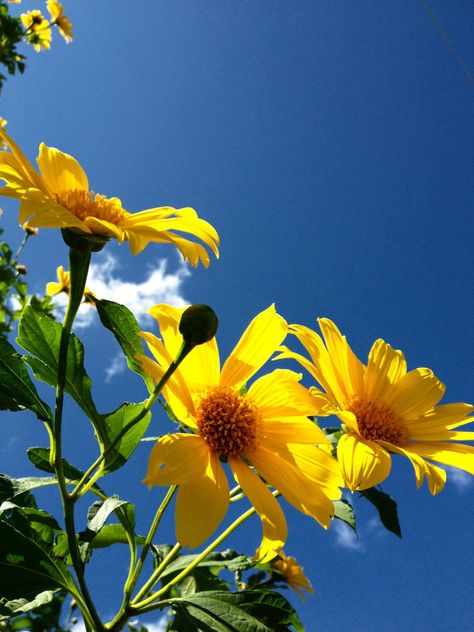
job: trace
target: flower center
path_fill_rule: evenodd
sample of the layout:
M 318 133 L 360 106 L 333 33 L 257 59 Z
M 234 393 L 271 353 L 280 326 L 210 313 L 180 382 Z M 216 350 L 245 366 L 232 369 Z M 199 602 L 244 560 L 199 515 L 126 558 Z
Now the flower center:
M 116 201 L 108 199 L 102 195 L 79 189 L 73 189 L 53 194 L 56 202 L 67 209 L 81 221 L 90 216 L 107 221 L 113 224 L 118 225 L 122 219 L 126 219 L 127 213 Z
M 197 422 L 200 434 L 223 462 L 230 456 L 244 455 L 248 450 L 256 446 L 261 424 L 260 415 L 257 407 L 250 399 L 228 387 L 217 387 L 200 401 L 197 407 Z
M 402 419 L 390 408 L 377 400 L 369 400 L 358 396 L 353 399 L 348 408 L 356 417 L 360 435 L 367 440 L 378 441 L 382 440 L 395 445 L 399 445 L 407 439 L 408 434 L 407 429 Z

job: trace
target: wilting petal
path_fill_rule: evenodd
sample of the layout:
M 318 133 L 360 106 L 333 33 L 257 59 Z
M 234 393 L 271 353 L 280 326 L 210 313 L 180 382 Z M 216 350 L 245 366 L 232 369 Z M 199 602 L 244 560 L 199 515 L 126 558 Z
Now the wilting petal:
M 239 458 L 230 458 L 229 463 L 236 480 L 254 507 L 262 522 L 263 534 L 262 541 L 257 551 L 257 556 L 262 563 L 268 562 L 280 552 L 287 538 L 287 524 L 282 510 L 276 499 L 259 477 L 255 474 Z
M 338 446 L 337 453 L 343 476 L 346 481 L 347 485 L 352 492 L 357 489 L 363 490 L 377 485 L 387 478 L 390 472 L 391 464 L 391 458 L 388 452 L 376 442 L 363 439 L 354 434 L 344 434 L 339 441 Z
M 224 518 L 229 504 L 229 489 L 225 473 L 218 459 L 211 453 L 205 477 L 180 486 L 178 492 L 176 504 L 176 537 L 181 546 L 186 546 L 194 548 L 200 545 L 212 535 Z
M 48 187 L 51 192 L 62 192 L 70 190 L 88 190 L 88 179 L 83 169 L 77 160 L 71 156 L 45 144 L 41 143 L 37 160 L 42 176 Z
M 365 377 L 365 393 L 368 398 L 373 399 L 381 398 L 386 391 L 406 373 L 406 361 L 402 352 L 394 349 L 380 338 L 374 344 L 370 352 Z
M 287 334 L 287 322 L 276 313 L 274 305 L 272 305 L 253 319 L 222 368 L 221 379 L 221 385 L 239 388 L 245 384 L 250 377 L 259 370 L 281 343 Z
M 200 436 L 188 434 L 176 433 L 162 436 L 154 446 L 150 454 L 146 478 L 142 481 L 149 486 L 175 485 L 186 484 L 201 480 L 205 477 L 209 467 L 210 451 L 208 446 Z

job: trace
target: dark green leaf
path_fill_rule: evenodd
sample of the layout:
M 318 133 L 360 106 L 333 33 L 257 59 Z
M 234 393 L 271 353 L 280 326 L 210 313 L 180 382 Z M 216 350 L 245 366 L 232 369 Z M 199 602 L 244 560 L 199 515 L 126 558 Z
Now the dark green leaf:
M 232 572 L 243 571 L 253 567 L 255 563 L 248 557 L 231 550 L 227 550 L 222 552 L 215 552 L 211 553 L 200 563 L 198 567 L 212 567 L 218 571 L 224 568 Z M 160 577 L 162 579 L 178 572 L 184 569 L 196 559 L 197 555 L 184 555 L 179 557 L 168 565 L 166 569 Z
M 209 632 L 289 632 L 292 627 L 299 632 L 303 632 L 304 629 L 294 609 L 282 595 L 271 591 L 244 591 L 235 593 L 220 591 L 210 591 L 197 593 L 191 597 L 170 599 L 173 609 L 177 609 L 177 614 L 170 628 L 176 632 L 192 631 L 197 630 Z
M 127 502 L 119 499 L 118 497 L 112 497 L 107 499 L 104 501 L 98 501 L 89 508 L 87 529 L 80 536 L 80 540 L 89 542 L 94 539 L 94 538 L 104 525 L 109 516 L 120 507 L 127 504 Z
M 29 409 L 33 411 L 40 419 L 48 423 L 52 423 L 53 417 L 51 410 L 39 397 L 37 392 L 28 374 L 27 368 L 23 359 L 7 341 L 4 337 L 0 337 L 0 409 L 6 409 L 14 411 Z
M 379 513 L 380 519 L 385 528 L 401 538 L 401 529 L 398 516 L 398 510 L 396 501 L 390 496 L 379 489 L 374 487 L 360 492 L 360 495 L 372 503 Z
M 101 321 L 104 326 L 112 332 L 120 345 L 126 357 L 129 368 L 143 377 L 149 391 L 152 392 L 154 387 L 153 380 L 144 374 L 140 364 L 136 359 L 136 354 L 143 354 L 142 340 L 139 335 L 140 328 L 132 312 L 125 306 L 111 301 L 103 300 L 97 300 L 96 307 Z
M 59 347 L 62 329 L 61 325 L 50 317 L 38 312 L 30 305 L 25 308 L 19 324 L 19 336 L 17 341 L 20 346 L 32 355 L 25 358 L 37 378 L 55 387 L 57 383 Z M 84 369 L 84 349 L 82 343 L 75 335 L 71 334 L 68 349 L 65 388 L 66 392 L 71 395 L 93 422 L 98 414 L 91 397 L 91 381 Z
M 94 538 L 91 544 L 93 548 L 103 548 L 108 547 L 114 544 L 127 544 L 128 540 L 126 535 L 126 531 L 122 524 L 111 524 L 109 525 L 104 525 Z M 145 542 L 145 536 L 135 536 L 136 543 L 142 546 Z
M 54 470 L 50 463 L 49 457 L 50 453 L 49 448 L 37 447 L 32 447 L 27 449 L 27 455 L 30 461 L 39 469 L 50 473 L 54 473 Z M 83 475 L 83 471 L 68 463 L 63 457 L 62 462 L 64 475 L 68 480 L 77 481 L 81 479 Z

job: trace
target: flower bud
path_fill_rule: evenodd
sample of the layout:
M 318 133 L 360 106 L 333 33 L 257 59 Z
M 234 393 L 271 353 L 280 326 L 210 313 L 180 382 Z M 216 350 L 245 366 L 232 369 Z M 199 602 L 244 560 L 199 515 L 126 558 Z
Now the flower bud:
M 215 336 L 218 326 L 218 319 L 212 308 L 206 305 L 200 304 L 195 304 L 187 308 L 182 314 L 179 326 L 179 330 L 182 335 L 185 342 L 189 345 L 198 345 L 209 341 Z

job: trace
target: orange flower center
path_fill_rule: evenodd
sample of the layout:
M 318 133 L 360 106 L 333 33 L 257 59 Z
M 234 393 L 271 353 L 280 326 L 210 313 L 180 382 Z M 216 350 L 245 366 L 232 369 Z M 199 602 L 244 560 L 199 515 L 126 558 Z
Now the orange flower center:
M 359 432 L 362 437 L 368 440 L 377 441 L 385 441 L 394 445 L 399 445 L 406 441 L 408 433 L 405 424 L 399 415 L 389 407 L 377 400 L 370 400 L 356 396 L 349 405 L 348 409 L 356 416 Z
M 68 210 L 79 219 L 83 220 L 88 217 L 93 217 L 107 221 L 115 225 L 119 225 L 121 220 L 127 218 L 127 213 L 116 201 L 108 199 L 102 195 L 79 189 L 73 189 L 53 194 L 56 202 Z
M 200 401 L 197 407 L 197 424 L 202 437 L 221 460 L 226 461 L 229 456 L 240 456 L 256 446 L 261 424 L 260 414 L 257 407 L 249 398 L 230 388 L 223 386 L 211 390 L 209 394 Z

